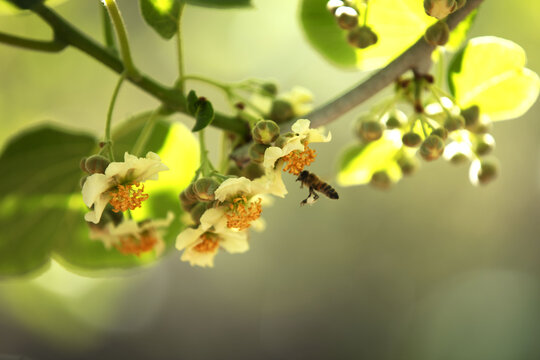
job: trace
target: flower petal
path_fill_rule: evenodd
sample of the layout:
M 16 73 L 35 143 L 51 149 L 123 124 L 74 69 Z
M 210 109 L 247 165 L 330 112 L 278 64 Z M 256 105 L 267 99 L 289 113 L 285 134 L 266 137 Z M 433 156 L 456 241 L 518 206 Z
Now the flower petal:
M 101 194 L 109 189 L 110 185 L 106 175 L 97 173 L 99 174 L 91 174 L 86 180 L 83 186 L 82 191 L 83 202 L 89 207 L 90 207 L 97 201 Z
M 102 214 L 105 208 L 109 202 L 111 198 L 111 197 L 108 193 L 104 193 L 94 202 L 93 207 L 93 209 L 89 212 L 85 214 L 85 220 L 96 224 L 99 223 Z
M 246 231 L 234 232 L 236 231 L 228 231 L 228 232 L 221 234 L 222 240 L 219 245 L 228 252 L 231 253 L 241 253 L 245 252 L 249 250 L 248 237 L 248 232 Z
M 228 198 L 242 194 L 248 195 L 252 193 L 251 184 L 251 180 L 244 177 L 238 178 L 230 178 L 226 180 L 216 189 L 215 194 L 216 199 L 222 202 L 227 200 Z
M 218 246 L 214 252 L 207 252 L 203 253 L 195 251 L 192 246 L 184 251 L 181 257 L 181 261 L 188 261 L 191 266 L 197 265 L 203 267 L 214 267 L 214 259 L 218 250 Z
M 293 132 L 298 134 L 302 134 L 306 133 L 309 129 L 310 125 L 310 120 L 306 119 L 299 119 L 293 124 L 291 128 Z
M 200 241 L 200 237 L 204 231 L 200 228 L 186 228 L 177 236 L 176 241 L 176 249 L 180 250 L 195 246 Z

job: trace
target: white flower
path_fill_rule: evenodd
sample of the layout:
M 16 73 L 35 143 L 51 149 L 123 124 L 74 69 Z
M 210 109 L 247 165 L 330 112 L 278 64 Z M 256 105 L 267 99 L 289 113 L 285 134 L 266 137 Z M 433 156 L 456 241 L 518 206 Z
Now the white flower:
M 295 86 L 288 92 L 282 94 L 278 97 L 290 103 L 293 109 L 294 116 L 297 117 L 305 115 L 309 113 L 313 108 L 312 104 L 313 96 L 311 92 L 307 89 L 299 86 Z
M 173 213 L 169 212 L 166 219 L 149 220 L 138 223 L 132 219 L 125 219 L 117 225 L 111 222 L 102 228 L 95 225 L 91 225 L 90 239 L 102 241 L 107 249 L 114 247 L 124 255 L 134 254 L 138 256 L 142 253 L 154 250 L 158 256 L 165 250 L 165 244 L 162 237 L 162 231 L 169 226 L 174 217 Z
M 188 228 L 182 231 L 178 236 L 176 242 L 176 246 L 178 250 L 184 250 L 180 260 L 190 262 L 191 266 L 196 265 L 203 267 L 213 267 L 214 263 L 214 259 L 219 249 L 222 248 L 230 253 L 241 253 L 246 252 L 249 248 L 247 230 L 239 231 L 231 229 L 227 226 L 226 207 L 222 206 L 221 207 L 209 209 L 203 214 L 200 220 L 201 224 L 196 228 Z
M 156 153 L 148 152 L 145 158 L 139 158 L 126 152 L 124 158 L 123 162 L 111 162 L 106 169 L 104 174 L 93 174 L 88 177 L 82 188 L 83 201 L 89 208 L 94 207 L 91 211 L 85 215 L 85 220 L 89 222 L 98 223 L 105 208 L 109 201 L 113 206 L 115 211 L 126 211 L 128 208 L 132 210 L 141 206 L 141 202 L 147 199 L 148 195 L 143 193 L 144 187 L 138 189 L 139 184 L 147 180 L 158 180 L 158 172 L 168 170 L 168 167 L 162 163 L 160 158 Z

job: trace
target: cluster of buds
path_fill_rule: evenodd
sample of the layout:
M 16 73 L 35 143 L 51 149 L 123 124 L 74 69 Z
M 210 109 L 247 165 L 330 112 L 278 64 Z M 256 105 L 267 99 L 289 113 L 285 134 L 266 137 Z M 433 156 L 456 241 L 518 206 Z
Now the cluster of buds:
M 215 192 L 220 184 L 216 179 L 209 177 L 203 177 L 190 184 L 185 190 L 181 192 L 179 197 L 181 205 L 184 211 L 188 212 L 191 216 L 192 219 L 195 224 L 200 224 L 200 219 L 203 213 L 208 209 L 216 206 L 218 204 L 215 200 Z
M 466 0 L 424 0 L 424 7 L 426 14 L 427 14 L 440 20 L 446 18 L 450 14 L 454 12 L 462 7 L 466 4 Z
M 489 132 L 491 123 L 487 116 L 481 116 L 479 106 L 471 106 L 462 110 L 447 97 L 438 95 L 438 91 L 432 83 L 432 77 L 415 75 L 414 79 L 398 80 L 396 87 L 396 96 L 390 104 L 385 104 L 382 112 L 378 111 L 363 115 L 358 119 L 355 128 L 358 138 L 365 144 L 377 142 L 381 139 L 396 139 L 401 146 L 395 157 L 394 162 L 401 170 L 401 175 L 411 175 L 417 168 L 419 163 L 415 156 L 416 154 L 426 161 L 432 161 L 443 158 L 455 164 L 471 161 L 469 176 L 472 184 L 485 184 L 494 179 L 497 173 L 497 162 L 484 157 L 493 151 L 495 143 L 493 136 Z M 372 173 L 372 184 L 381 188 L 386 188 L 392 184 L 392 178 L 384 168 Z M 401 102 L 408 104 L 412 110 L 408 115 L 396 106 Z M 429 92 L 425 98 L 421 95 L 425 92 Z
M 364 21 L 364 25 L 359 25 L 360 11 L 354 2 L 345 0 L 329 0 L 327 3 L 327 9 L 334 16 L 339 27 L 348 32 L 347 39 L 350 45 L 357 48 L 364 49 L 377 43 L 378 39 L 377 35 L 369 26 L 365 25 L 367 21 Z M 367 0 L 362 4 L 367 7 Z M 367 16 L 367 11 L 364 11 L 364 16 Z

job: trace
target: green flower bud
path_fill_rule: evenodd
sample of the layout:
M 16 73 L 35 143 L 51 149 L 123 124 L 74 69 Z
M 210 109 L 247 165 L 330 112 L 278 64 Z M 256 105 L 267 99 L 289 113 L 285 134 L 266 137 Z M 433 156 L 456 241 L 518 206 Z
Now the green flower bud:
M 89 175 L 86 175 L 80 178 L 80 183 L 79 183 L 81 188 L 83 188 L 84 184 L 86 181 Z
M 463 164 L 469 160 L 467 156 L 465 154 L 461 153 L 455 153 L 450 160 L 451 163 L 455 165 Z
M 445 145 L 444 140 L 440 137 L 436 135 L 429 135 L 424 141 L 421 146 L 419 150 L 420 155 L 427 161 L 437 160 L 442 154 L 444 150 Z
M 87 157 L 83 157 L 80 161 L 79 165 L 81 170 L 84 172 L 88 173 L 88 171 L 85 164 L 87 159 Z
M 192 183 L 182 192 L 187 200 L 191 202 L 197 202 L 198 200 L 197 196 L 194 190 L 194 183 Z
M 402 138 L 402 140 L 403 144 L 409 147 L 416 147 L 422 142 L 422 138 L 417 133 L 410 131 L 412 132 L 405 133 Z
M 399 158 L 397 162 L 401 170 L 403 175 L 407 176 L 408 175 L 412 175 L 418 169 L 419 165 L 419 163 L 416 157 L 402 156 L 403 157 Z
M 444 45 L 448 42 L 449 38 L 450 32 L 448 25 L 443 21 L 438 21 L 427 29 L 424 36 L 425 40 L 431 45 L 435 46 L 440 45 Z
M 444 140 L 446 140 L 448 136 L 448 130 L 445 128 L 441 127 L 436 129 L 431 132 L 431 135 L 435 135 L 438 136 Z
M 277 95 L 278 91 L 277 85 L 273 83 L 269 82 L 262 84 L 261 89 L 268 95 L 273 96 Z
M 484 134 L 482 135 L 477 137 L 476 142 L 475 150 L 474 150 L 477 155 L 482 156 L 489 154 L 494 148 L 495 146 L 495 141 L 493 137 L 489 134 Z
M 283 123 L 288 121 L 294 118 L 294 111 L 293 107 L 291 103 L 285 100 L 281 99 L 276 99 L 272 102 L 272 106 L 270 111 L 269 118 L 273 120 L 277 123 Z
M 334 14 L 339 7 L 345 6 L 345 4 L 343 1 L 339 0 L 329 0 L 327 3 L 327 9 L 330 13 Z
M 264 169 L 261 165 L 252 162 L 242 169 L 242 175 L 251 180 L 253 180 L 260 177 L 264 175 Z
M 456 10 L 461 8 L 466 4 L 467 0 L 456 0 L 456 6 L 457 4 Z
M 282 148 L 291 138 L 295 136 L 295 134 L 291 132 L 287 133 L 286 133 L 278 137 L 278 138 L 275 143 L 275 146 Z
M 424 8 L 427 15 L 434 17 L 438 19 L 442 19 L 444 18 L 456 10 L 458 5 L 455 0 L 424 0 Z
M 232 175 L 240 177 L 241 175 L 241 170 L 236 164 L 232 163 L 231 163 L 227 169 L 226 171 L 226 175 Z
M 275 141 L 279 136 L 280 132 L 280 128 L 274 121 L 270 120 L 262 120 L 258 121 L 252 130 L 252 137 L 257 143 L 262 144 L 268 145 Z
M 110 161 L 106 158 L 100 155 L 93 155 L 89 157 L 88 157 L 85 162 L 85 167 L 90 174 L 92 174 L 99 173 L 104 174 L 107 167 L 110 163 Z
M 198 200 L 203 202 L 208 201 L 213 201 L 215 198 L 214 191 L 219 187 L 219 183 L 215 179 L 211 178 L 199 178 L 193 185 L 193 191 L 195 195 Z
M 405 114 L 399 110 L 395 110 L 390 112 L 385 122 L 385 125 L 387 129 L 395 129 L 403 127 L 407 122 L 407 118 Z
M 339 27 L 345 30 L 350 30 L 355 29 L 358 24 L 358 18 L 359 14 L 354 8 L 346 6 L 342 6 L 337 8 L 334 14 L 336 18 Z
M 468 129 L 472 129 L 479 123 L 480 117 L 480 110 L 478 106 L 474 105 L 470 107 L 461 111 L 461 114 L 465 121 L 465 127 Z
M 365 142 L 370 142 L 375 141 L 381 138 L 384 130 L 382 125 L 379 121 L 370 120 L 368 121 L 360 121 L 357 125 L 357 136 Z
M 351 46 L 356 47 L 362 49 L 366 48 L 377 43 L 378 37 L 376 33 L 372 31 L 369 27 L 365 26 L 361 26 L 350 31 L 347 36 L 348 41 Z
M 249 148 L 248 152 L 251 160 L 256 163 L 262 163 L 264 159 L 264 154 L 266 150 L 266 149 L 270 146 L 261 144 L 253 143 Z
M 197 204 L 196 200 L 192 200 L 187 197 L 185 192 L 181 192 L 179 196 L 179 198 L 181 205 L 182 209 L 188 212 Z
M 204 213 L 212 203 L 200 202 L 202 203 L 197 203 L 191 208 L 190 213 L 192 219 L 197 225 L 200 224 L 200 219 Z
M 482 116 L 484 117 L 480 117 L 480 119 L 478 123 L 474 126 L 469 129 L 468 130 L 476 134 L 483 134 L 488 133 L 490 132 L 492 128 L 492 123 L 488 116 Z
M 375 187 L 381 189 L 388 189 L 392 185 L 392 181 L 389 176 L 387 172 L 383 170 L 373 173 L 373 174 L 371 178 L 370 184 Z
M 498 173 L 498 169 L 497 165 L 493 162 L 485 160 L 484 159 L 481 163 L 480 169 L 478 173 L 478 180 L 480 184 L 486 184 L 490 182 L 495 179 Z
M 465 119 L 460 115 L 454 116 L 456 115 L 452 115 L 452 116 L 447 117 L 444 123 L 444 127 L 450 132 L 455 131 L 461 129 L 465 126 Z

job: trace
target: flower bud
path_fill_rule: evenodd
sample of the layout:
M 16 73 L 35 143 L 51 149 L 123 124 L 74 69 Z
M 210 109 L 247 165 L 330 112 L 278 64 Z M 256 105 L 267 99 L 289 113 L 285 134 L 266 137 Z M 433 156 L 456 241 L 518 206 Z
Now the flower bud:
M 241 175 L 241 171 L 239 167 L 236 164 L 232 163 L 228 165 L 229 166 L 226 171 L 226 175 L 232 175 L 240 177 Z
M 458 5 L 455 0 L 424 0 L 424 8 L 427 15 L 434 17 L 438 19 L 442 19 L 444 18 L 456 10 Z
M 387 118 L 385 122 L 385 125 L 387 129 L 395 129 L 403 127 L 407 122 L 407 120 L 406 115 L 402 112 L 397 110 L 389 113 Z
M 465 127 L 468 129 L 472 129 L 479 123 L 480 115 L 480 110 L 478 106 L 474 105 L 470 107 L 461 111 L 461 115 L 464 119 L 465 121 Z
M 495 141 L 493 137 L 489 134 L 483 134 L 485 135 L 478 136 L 474 152 L 478 155 L 483 156 L 488 154 L 494 149 L 495 145 Z
M 253 180 L 260 177 L 264 175 L 264 168 L 259 164 L 252 162 L 242 169 L 242 176 L 243 176 L 251 180 Z
M 490 182 L 495 179 L 498 173 L 498 169 L 496 164 L 493 162 L 485 160 L 483 160 L 480 165 L 480 169 L 477 176 L 478 178 L 478 182 L 481 184 L 486 184 Z
M 431 135 L 435 135 L 438 136 L 444 140 L 446 140 L 448 136 L 448 131 L 446 128 L 442 127 L 436 129 L 431 132 Z
M 182 193 L 187 201 L 192 202 L 197 202 L 198 200 L 194 190 L 194 183 L 191 183 Z
M 405 133 L 402 138 L 402 140 L 403 144 L 409 147 L 416 147 L 422 142 L 422 138 L 417 133 L 410 131 L 412 132 Z
M 195 200 L 190 199 L 187 197 L 185 192 L 181 192 L 179 196 L 180 203 L 183 210 L 189 212 L 197 203 L 197 201 Z
M 379 121 L 370 120 L 368 121 L 362 121 L 357 124 L 357 134 L 359 138 L 366 142 L 370 142 L 375 141 L 381 138 L 384 130 L 382 125 Z
M 83 157 L 80 161 L 79 165 L 81 170 L 84 172 L 88 173 L 88 171 L 85 164 L 87 159 L 87 157 Z
M 361 26 L 354 29 L 349 32 L 347 36 L 347 39 L 350 45 L 358 48 L 363 49 L 368 47 L 377 43 L 378 37 L 376 33 L 372 31 L 369 27 L 365 26 Z
M 262 144 L 268 145 L 275 141 L 278 137 L 280 133 L 280 129 L 278 125 L 274 121 L 270 120 L 259 120 L 256 124 L 252 130 L 252 137 L 257 143 Z
M 214 191 L 219 187 L 219 183 L 215 179 L 211 178 L 199 178 L 193 185 L 193 190 L 195 195 L 197 199 L 204 202 L 207 201 L 213 201 L 215 198 Z
M 373 174 L 371 178 L 370 184 L 375 187 L 381 189 L 387 189 L 392 185 L 392 181 L 389 176 L 387 172 L 383 170 L 373 173 Z
M 358 18 L 359 14 L 354 8 L 346 6 L 342 6 L 337 8 L 334 14 L 338 23 L 339 27 L 345 30 L 351 30 L 355 28 L 358 24 Z
M 402 156 L 403 157 L 399 158 L 397 162 L 401 170 L 403 175 L 412 175 L 418 169 L 419 165 L 419 163 L 416 157 Z
M 90 174 L 92 174 L 99 173 L 104 174 L 106 169 L 110 162 L 108 159 L 100 155 L 93 155 L 89 157 L 88 157 L 85 162 L 85 167 Z
M 444 45 L 448 42 L 449 38 L 450 32 L 448 25 L 443 21 L 438 21 L 427 29 L 424 36 L 425 40 L 431 45 L 435 46 L 440 45 L 440 46 Z
M 465 126 L 465 121 L 463 117 L 464 116 L 458 115 L 456 116 L 454 115 L 447 117 L 444 123 L 444 127 L 450 132 L 455 131 L 461 129 Z
M 79 184 L 82 189 L 84 185 L 84 184 L 86 181 L 89 175 L 86 175 L 80 178 L 80 182 Z
M 190 211 L 190 214 L 192 219 L 195 223 L 196 224 L 200 224 L 200 219 L 204 213 L 208 208 L 208 206 L 212 203 L 199 202 L 201 203 L 196 203 Z
M 329 0 L 327 3 L 327 9 L 330 13 L 334 14 L 339 7 L 345 6 L 344 2 L 340 0 Z
M 445 144 L 442 138 L 436 135 L 429 135 L 424 141 L 421 146 L 419 150 L 420 155 L 427 161 L 437 160 L 442 154 L 444 150 Z
M 277 123 L 283 123 L 290 120 L 294 117 L 294 111 L 293 107 L 291 103 L 285 100 L 281 99 L 276 99 L 272 102 L 272 106 L 270 111 L 269 118 L 273 120 Z
M 459 153 L 454 154 L 450 160 L 451 163 L 455 165 L 463 164 L 469 160 L 467 156 L 465 154 L 461 153 L 457 152 Z
M 261 144 L 253 143 L 249 148 L 248 152 L 251 160 L 256 163 L 262 163 L 264 160 L 264 154 L 266 150 L 269 146 Z
M 467 0 L 456 0 L 456 10 L 461 8 L 466 4 Z
M 262 88 L 267 95 L 273 96 L 277 95 L 278 89 L 276 84 L 269 82 L 262 84 L 261 88 Z
M 282 148 L 283 148 L 288 141 L 293 137 L 295 136 L 295 134 L 291 132 L 288 132 L 278 137 L 278 138 L 275 143 L 275 146 Z

